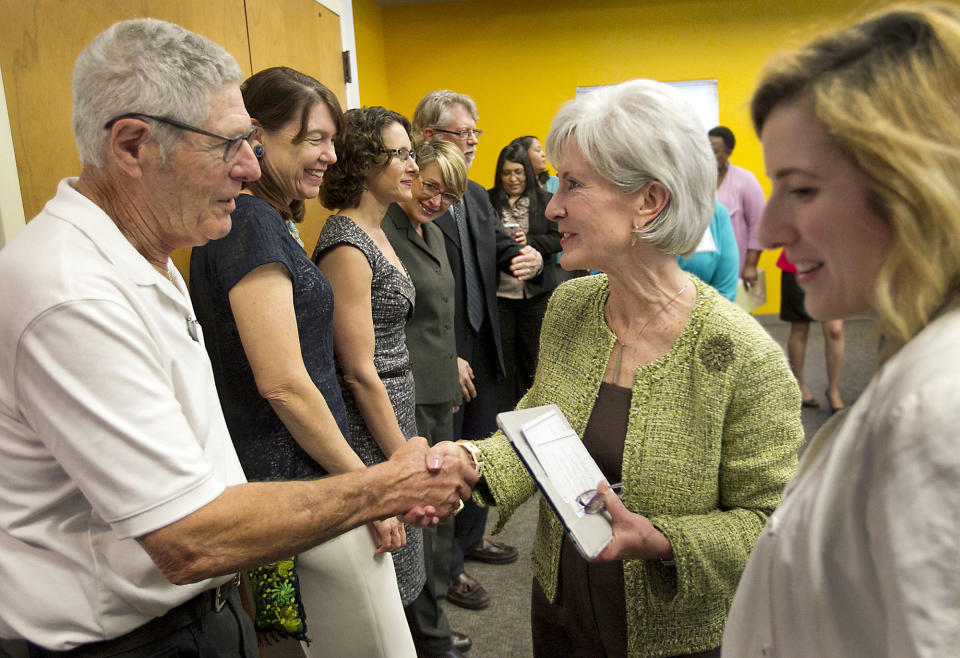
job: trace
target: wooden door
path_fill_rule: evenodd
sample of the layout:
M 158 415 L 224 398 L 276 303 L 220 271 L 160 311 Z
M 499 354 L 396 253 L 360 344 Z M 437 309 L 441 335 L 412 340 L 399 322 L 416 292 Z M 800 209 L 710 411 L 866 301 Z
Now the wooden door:
M 242 0 L 207 0 L 203 2 L 162 0 L 0 0 L 0 60 L 23 202 L 25 218 L 30 221 L 53 195 L 59 179 L 80 174 L 80 166 L 71 128 L 71 76 L 76 55 L 99 33 L 118 20 L 140 16 L 153 17 L 171 21 L 204 35 L 222 45 L 235 56 L 245 72 L 249 72 L 249 58 Z
M 237 60 L 245 74 L 282 64 L 304 71 L 329 86 L 344 103 L 345 91 L 341 61 L 340 18 L 315 0 L 91 0 L 0 0 L 0 60 L 26 220 L 30 220 L 54 194 L 59 179 L 79 174 L 80 167 L 71 127 L 71 74 L 76 56 L 98 33 L 116 21 L 139 16 L 153 17 L 175 22 L 224 46 Z M 304 224 L 304 242 L 311 251 L 327 212 L 312 200 Z M 189 250 L 176 250 L 172 258 L 182 273 L 188 276 Z
M 315 0 L 246 0 L 244 4 L 248 39 L 249 72 L 253 73 L 273 66 L 288 66 L 312 76 L 331 89 L 345 107 L 346 90 L 341 59 L 340 17 Z M 299 228 L 307 252 L 311 255 L 326 217 L 330 214 L 317 200 L 307 200 L 305 217 Z M 189 280 L 189 248 L 174 251 L 172 258 L 185 279 Z

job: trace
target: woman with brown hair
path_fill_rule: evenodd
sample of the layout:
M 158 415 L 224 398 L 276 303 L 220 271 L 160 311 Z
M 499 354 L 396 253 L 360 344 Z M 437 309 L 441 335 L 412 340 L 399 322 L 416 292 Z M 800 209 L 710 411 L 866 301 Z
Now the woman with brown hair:
M 522 281 L 504 272 L 500 272 L 497 294 L 506 376 L 500 391 L 500 409 L 510 410 L 532 384 L 536 369 L 540 329 L 550 296 L 560 281 L 555 257 L 560 251 L 561 236 L 555 223 L 546 217 L 545 211 L 552 194 L 543 190 L 537 182 L 535 171 L 527 150 L 521 143 L 516 141 L 502 149 L 498 158 L 494 185 L 488 192 L 491 204 L 498 213 L 502 228 L 520 245 L 530 245 L 542 254 L 543 262 L 542 275 L 531 281 Z
M 205 336 L 226 421 L 248 480 L 284 480 L 319 477 L 366 467 L 350 444 L 346 410 L 334 369 L 333 292 L 328 281 L 304 253 L 296 227 L 304 214 L 303 201 L 317 197 L 326 169 L 336 160 L 333 141 L 343 130 L 342 112 L 335 96 L 315 79 L 288 68 L 278 67 L 258 72 L 242 85 L 244 103 L 256 129 L 252 142 L 262 170 L 261 179 L 247 184 L 231 216 L 233 227 L 228 236 L 192 250 L 191 292 Z M 390 552 L 402 546 L 402 524 L 394 518 L 346 533 L 296 557 L 296 570 L 281 562 L 254 573 L 251 578 L 256 593 L 258 630 L 305 639 L 306 629 L 313 642 L 305 649 L 310 656 L 408 656 L 414 653 L 397 589 Z M 302 610 L 290 594 L 297 592 Z

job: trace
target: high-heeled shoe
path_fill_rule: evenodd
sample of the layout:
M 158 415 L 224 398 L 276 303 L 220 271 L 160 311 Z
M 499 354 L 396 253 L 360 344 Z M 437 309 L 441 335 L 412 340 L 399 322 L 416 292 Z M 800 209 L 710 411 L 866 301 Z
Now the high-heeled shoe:
M 831 401 L 829 394 L 829 389 L 825 390 L 825 395 L 829 405 L 830 409 L 830 414 L 833 415 L 842 410 L 846 408 L 844 404 L 838 407 L 834 407 Z

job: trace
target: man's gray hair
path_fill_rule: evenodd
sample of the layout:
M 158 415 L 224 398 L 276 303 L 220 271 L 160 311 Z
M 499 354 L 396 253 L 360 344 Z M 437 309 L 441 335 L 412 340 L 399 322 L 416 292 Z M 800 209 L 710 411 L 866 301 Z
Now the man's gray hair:
M 572 139 L 591 168 L 625 193 L 633 193 L 652 181 L 659 181 L 669 190 L 670 200 L 658 217 L 642 228 L 639 238 L 666 253 L 684 255 L 692 253 L 701 240 L 714 212 L 717 176 L 717 167 L 707 136 L 693 108 L 674 88 L 656 81 L 639 79 L 596 90 L 565 104 L 554 118 L 545 146 L 549 157 L 556 164 L 567 141 Z
M 136 112 L 166 117 L 199 127 L 207 120 L 211 92 L 242 82 L 243 74 L 234 58 L 221 46 L 176 24 L 149 18 L 137 18 L 116 23 L 96 37 L 78 56 L 73 72 L 73 130 L 82 164 L 103 167 L 105 145 L 110 134 L 103 126 L 116 116 Z M 154 121 L 150 131 L 158 143 L 162 158 L 180 142 L 182 131 Z
M 418 104 L 412 119 L 412 131 L 417 141 L 422 141 L 424 128 L 444 128 L 451 122 L 453 113 L 452 106 L 456 104 L 462 105 L 473 117 L 474 121 L 478 120 L 479 116 L 476 104 L 470 96 L 449 90 L 436 90 L 425 95 Z

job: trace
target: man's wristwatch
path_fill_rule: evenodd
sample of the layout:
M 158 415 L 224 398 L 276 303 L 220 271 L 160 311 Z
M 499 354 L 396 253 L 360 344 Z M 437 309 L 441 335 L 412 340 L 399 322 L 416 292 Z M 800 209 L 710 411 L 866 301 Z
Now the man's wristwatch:
M 472 442 L 460 440 L 455 443 L 463 448 L 467 452 L 471 459 L 478 476 L 483 476 L 484 458 L 480 449 L 474 444 Z

